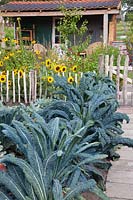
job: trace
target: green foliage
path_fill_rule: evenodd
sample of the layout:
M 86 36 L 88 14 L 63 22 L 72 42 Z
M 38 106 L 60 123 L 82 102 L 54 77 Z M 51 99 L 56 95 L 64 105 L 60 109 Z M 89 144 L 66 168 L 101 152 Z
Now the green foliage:
M 129 122 L 128 116 L 124 114 L 116 112 L 119 105 L 116 99 L 116 90 L 115 85 L 109 78 L 97 77 L 97 75 L 93 73 L 85 73 L 82 78 L 79 84 L 75 87 L 72 85 L 67 83 L 67 79 L 60 77 L 55 77 L 56 82 L 55 86 L 62 89 L 57 96 L 59 99 L 59 95 L 62 94 L 66 96 L 66 101 L 61 100 L 57 100 L 49 106 L 41 111 L 40 112 L 41 115 L 44 116 L 45 120 L 48 121 L 55 117 L 60 117 L 64 123 L 68 126 L 72 133 L 75 128 L 79 128 L 79 126 L 83 126 L 89 124 L 89 126 L 85 133 L 89 137 L 85 137 L 85 142 L 88 142 L 87 139 L 91 142 L 98 141 L 99 145 L 94 149 L 97 151 L 103 152 L 107 154 L 112 160 L 114 155 L 115 157 L 114 147 L 120 143 L 126 145 L 130 147 L 133 145 L 133 141 L 129 139 L 130 140 L 125 140 L 120 136 L 123 132 L 121 128 L 121 123 L 125 120 Z
M 130 7 L 131 6 L 133 6 L 133 4 L 132 0 L 122 0 L 122 4 L 126 4 Z
M 87 21 L 85 21 L 81 24 L 80 28 L 78 24 L 82 17 L 81 12 L 80 10 L 76 8 L 72 9 L 67 9 L 63 7 L 60 8 L 60 9 L 63 14 L 64 17 L 62 18 L 61 19 L 59 24 L 57 28 L 60 33 L 61 33 L 61 37 L 63 40 L 63 42 L 66 42 L 68 46 L 70 42 L 70 38 L 72 37 L 72 42 L 75 47 L 76 44 L 76 37 L 79 37 L 80 35 L 80 41 L 87 29 Z M 62 41 L 61 42 L 62 44 Z
M 103 46 L 99 46 L 101 47 L 96 47 L 98 48 L 94 49 L 92 53 L 86 56 L 87 57 L 83 59 L 82 68 L 83 66 L 83 72 L 94 71 L 98 72 L 99 57 L 101 54 L 104 55 L 109 55 L 111 57 L 113 54 L 114 58 L 114 65 L 117 65 L 117 60 L 119 53 L 120 53 L 118 48 L 110 46 L 105 47 Z M 123 60 L 122 58 L 122 62 L 123 64 Z
M 19 109 L 15 107 L 11 107 L 13 108 L 5 106 L 2 104 L 0 106 L 0 123 L 4 123 L 10 125 L 12 121 L 16 116 Z M 2 142 L 4 149 L 4 150 L 8 150 L 13 144 L 11 141 L 2 134 L 2 127 L 0 127 L 0 141 Z
M 80 144 L 82 140 L 88 125 L 85 126 L 76 131 L 74 135 L 69 134 L 68 129 L 64 129 L 60 128 L 60 119 L 56 118 L 52 120 L 48 123 L 45 122 L 43 118 L 36 113 L 35 112 L 31 113 L 31 117 L 23 110 L 22 116 L 25 120 L 22 122 L 15 120 L 12 121 L 12 126 L 1 124 L 4 129 L 3 131 L 5 135 L 11 139 L 14 143 L 18 144 L 18 147 L 21 153 L 23 153 L 23 157 L 21 158 L 14 157 L 13 155 L 7 155 L 0 159 L 0 162 L 6 164 L 7 170 L 6 172 L 0 172 L 0 182 L 3 190 L 2 191 L 3 197 L 8 196 L 10 199 L 10 195 L 6 193 L 6 190 L 9 190 L 16 199 L 23 200 L 51 200 L 66 200 L 76 198 L 80 193 L 85 191 L 89 189 L 91 192 L 95 193 L 104 200 L 108 200 L 108 199 L 97 186 L 95 180 L 91 177 L 92 170 L 93 169 L 89 170 L 89 165 L 96 170 L 95 165 L 98 161 L 102 160 L 107 157 L 105 154 L 97 153 L 91 154 L 92 148 L 97 144 L 93 143 L 89 144 L 87 142 Z M 88 155 L 84 152 L 88 149 Z M 102 177 L 99 172 L 100 177 Z
M 133 14 L 131 13 L 129 13 L 127 18 L 129 18 L 127 20 L 129 24 L 129 29 L 127 33 L 126 32 L 126 36 L 127 36 L 125 41 L 126 41 L 127 46 L 129 53 L 133 54 L 132 50 L 133 52 Z
M 62 58 L 62 63 L 69 67 L 75 65 L 79 67 L 78 71 L 83 69 L 81 68 L 84 64 L 83 63 L 84 61 L 82 57 L 81 58 L 80 53 L 85 51 L 85 50 L 88 46 L 90 42 L 90 36 L 86 36 L 85 34 L 87 30 L 87 22 L 85 19 L 83 22 L 82 17 L 81 10 L 77 9 L 78 8 L 71 9 L 67 9 L 63 7 L 61 7 L 61 12 L 62 12 L 64 17 L 62 18 L 61 19 L 59 25 L 57 26 L 57 30 L 60 32 L 61 36 L 61 47 L 65 54 L 65 58 Z
M 5 34 L 5 38 L 10 38 L 10 40 L 13 40 L 14 38 L 14 28 L 9 26 L 5 26 L 4 28 Z
M 111 165 L 108 159 L 113 159 L 117 156 L 115 152 L 116 146 L 120 144 L 133 147 L 133 140 L 128 138 L 122 138 L 121 136 L 123 132 L 121 126 L 123 120 L 129 121 L 128 115 L 117 112 L 118 104 L 116 100 L 116 88 L 114 83 L 107 77 L 100 77 L 93 73 L 85 73 L 79 83 L 75 85 L 68 83 L 65 77 L 55 76 L 55 87 L 59 90 L 53 95 L 57 98 L 51 102 L 40 101 L 42 105 L 47 105 L 43 109 L 42 106 L 32 105 L 29 108 L 22 105 L 19 109 L 20 116 L 16 115 L 9 124 L 1 123 L 1 125 L 3 134 L 17 146 L 19 152 L 19 156 L 10 154 L 5 155 L 0 159 L 0 163 L 5 163 L 7 171 L 0 171 L 0 197 L 2 200 L 6 199 L 25 200 L 77 200 L 82 199 L 82 192 L 90 190 L 89 191 L 95 194 L 103 200 L 110 200 L 103 192 L 105 185 L 103 171 L 108 170 Z M 65 96 L 65 100 L 61 99 Z

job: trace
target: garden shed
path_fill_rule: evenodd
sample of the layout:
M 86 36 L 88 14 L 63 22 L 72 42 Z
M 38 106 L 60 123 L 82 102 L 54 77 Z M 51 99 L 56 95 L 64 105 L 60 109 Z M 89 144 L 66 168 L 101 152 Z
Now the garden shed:
M 106 44 L 110 43 L 115 40 L 116 36 L 116 15 L 118 15 L 120 11 L 121 4 L 121 0 L 72 0 L 56 1 L 49 1 L 16 1 L 10 2 L 0 7 L 1 16 L 6 17 L 11 17 L 14 19 L 14 23 L 15 37 L 17 37 L 17 27 L 16 20 L 19 16 L 21 19 L 22 33 L 23 39 L 29 41 L 36 40 L 37 42 L 46 46 L 54 46 L 59 45 L 60 41 L 60 35 L 56 28 L 58 20 L 62 17 L 62 13 L 59 9 L 62 3 L 67 9 L 77 8 L 82 9 L 82 16 L 83 14 L 82 20 L 88 20 L 88 30 L 86 35 L 91 35 L 91 43 L 96 42 L 102 42 Z

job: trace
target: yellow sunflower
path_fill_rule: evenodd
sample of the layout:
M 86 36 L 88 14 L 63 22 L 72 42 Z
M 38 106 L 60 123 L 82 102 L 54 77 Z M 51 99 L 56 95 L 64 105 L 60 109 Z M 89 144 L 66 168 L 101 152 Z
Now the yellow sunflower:
M 36 55 L 40 55 L 40 52 L 41 51 L 37 50 L 35 51 Z
M 14 75 L 17 75 L 18 73 L 18 69 L 14 69 Z
M 3 42 L 7 42 L 8 40 L 8 38 L 3 38 L 2 40 Z
M 50 83 L 54 82 L 54 78 L 52 76 L 48 76 L 47 79 L 48 82 Z
M 56 64 L 52 63 L 47 67 L 49 70 L 53 70 L 55 67 L 55 65 Z
M 18 40 L 14 39 L 11 41 L 15 44 L 18 44 Z
M 11 80 L 8 80 L 8 86 L 10 87 L 12 84 Z
M 4 60 L 9 60 L 9 56 L 6 56 L 5 55 Z
M 0 67 L 4 66 L 3 65 L 3 61 L 0 61 Z
M 23 73 L 24 73 L 22 69 L 18 70 L 18 72 L 21 79 L 23 77 Z
M 14 53 L 12 51 L 9 55 L 10 57 L 14 56 Z
M 30 43 L 35 44 L 37 42 L 34 40 Z
M 47 59 L 45 65 L 46 63 L 46 67 L 49 67 L 51 64 L 51 60 L 49 59 Z
M 2 75 L 5 75 L 6 77 L 6 71 L 4 71 L 6 70 L 2 71 Z
M 55 65 L 54 68 L 55 73 L 56 72 L 60 72 L 61 68 L 60 65 Z
M 66 66 L 62 66 L 61 68 L 61 72 L 66 72 L 67 69 Z
M 4 75 L 0 75 L 0 83 L 5 83 L 6 81 L 6 76 Z
M 74 82 L 74 78 L 71 76 L 69 76 L 67 80 L 69 84 L 70 83 L 73 83 Z
M 77 68 L 77 66 L 75 64 L 72 68 L 72 71 L 75 72 L 76 72 Z

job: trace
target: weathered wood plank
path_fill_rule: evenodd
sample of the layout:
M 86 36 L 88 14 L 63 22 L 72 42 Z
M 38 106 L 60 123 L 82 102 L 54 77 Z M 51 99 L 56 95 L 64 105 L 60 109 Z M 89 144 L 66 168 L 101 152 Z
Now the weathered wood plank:
M 121 57 L 119 54 L 117 61 L 117 74 L 116 81 L 117 95 L 117 100 L 121 99 L 120 98 L 120 67 Z
M 114 58 L 113 54 L 110 58 L 110 63 L 109 72 L 109 76 L 112 81 L 113 71 L 113 66 Z
M 98 63 L 99 70 L 99 74 L 102 75 L 104 74 L 104 55 L 100 55 L 99 58 L 99 65 Z M 71 76 L 70 74 L 69 76 Z
M 15 89 L 15 78 L 14 71 L 12 71 L 12 78 L 13 90 L 13 102 L 14 104 L 16 100 Z
M 24 89 L 24 102 L 27 104 L 28 103 L 27 98 L 27 90 L 26 77 L 26 73 L 24 71 L 23 75 L 23 79 Z
M 7 69 L 6 76 L 6 102 L 9 102 L 9 82 L 8 84 L 9 78 L 9 71 Z
M 127 83 L 128 69 L 129 60 L 129 56 L 126 56 L 125 63 L 124 71 L 123 78 L 123 104 L 126 105 L 127 105 Z
M 109 55 L 106 55 L 105 58 L 105 76 L 108 76 L 109 70 Z

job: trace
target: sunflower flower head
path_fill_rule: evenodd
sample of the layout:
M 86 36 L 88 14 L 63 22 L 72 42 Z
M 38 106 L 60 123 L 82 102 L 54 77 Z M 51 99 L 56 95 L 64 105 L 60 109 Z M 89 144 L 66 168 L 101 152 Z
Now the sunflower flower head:
M 52 76 L 48 76 L 47 79 L 48 83 L 50 83 L 54 82 L 54 78 Z
M 14 70 L 14 75 L 17 75 L 18 73 L 18 69 L 14 69 L 13 72 Z
M 0 67 L 4 66 L 3 65 L 3 61 L 0 61 Z
M 14 53 L 12 52 L 8 55 L 11 57 L 15 56 L 14 55 Z
M 23 73 L 24 73 L 22 69 L 18 70 L 18 72 L 21 79 L 23 77 Z
M 49 67 L 51 64 L 51 60 L 49 59 L 47 59 L 45 65 L 46 63 L 46 67 Z
M 0 75 L 0 83 L 5 83 L 6 81 L 6 75 Z
M 36 55 L 40 55 L 41 52 L 38 50 L 35 51 Z
M 58 71 L 59 73 L 61 69 L 60 65 L 55 65 L 54 67 L 54 71 L 58 73 Z
M 5 55 L 4 60 L 9 60 L 9 56 L 6 56 Z
M 3 38 L 2 40 L 3 42 L 7 42 L 8 40 L 8 38 Z
M 68 83 L 72 84 L 74 82 L 74 78 L 71 76 L 69 76 L 67 80 L 68 82 Z
M 67 69 L 66 66 L 62 66 L 61 68 L 61 72 L 66 72 Z
M 5 75 L 6 77 L 6 71 L 4 71 L 6 70 L 2 71 L 2 75 Z
M 72 71 L 75 72 L 77 71 L 77 66 L 75 64 L 72 68 Z
M 14 39 L 11 41 L 15 44 L 18 44 L 18 40 Z
M 10 87 L 12 84 L 11 80 L 8 80 L 8 86 Z
M 35 44 L 37 42 L 34 40 L 30 43 Z

